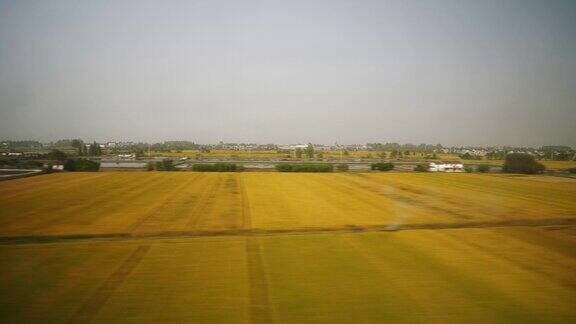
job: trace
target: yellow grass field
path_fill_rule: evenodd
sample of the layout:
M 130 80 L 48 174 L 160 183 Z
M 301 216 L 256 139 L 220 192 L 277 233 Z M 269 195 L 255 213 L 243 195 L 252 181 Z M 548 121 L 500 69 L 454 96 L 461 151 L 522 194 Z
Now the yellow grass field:
M 529 222 L 574 218 L 576 209 L 576 180 L 552 177 L 468 174 L 376 173 L 276 173 L 116 172 L 62 173 L 9 181 L 0 184 L 0 236 L 99 234 L 119 234 L 142 235 L 205 231 L 289 230 L 331 229 L 391 225 Z
M 0 182 L 0 322 L 46 321 L 51 322 L 226 322 L 252 323 L 340 322 L 576 322 L 576 180 L 556 177 L 473 174 L 384 173 L 345 173 L 323 174 L 289 173 L 101 172 L 97 173 L 61 173 Z

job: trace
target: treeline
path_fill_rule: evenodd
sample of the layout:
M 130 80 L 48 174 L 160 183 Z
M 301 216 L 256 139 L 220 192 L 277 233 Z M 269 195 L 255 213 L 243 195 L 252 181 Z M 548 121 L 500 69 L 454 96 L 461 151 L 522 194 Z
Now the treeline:
M 203 163 L 201 164 L 193 164 L 192 166 L 192 170 L 194 171 L 205 172 L 237 172 L 244 171 L 244 166 L 242 165 L 231 163 L 221 163 L 207 164 Z
M 27 169 L 40 168 L 44 167 L 42 162 L 29 159 L 5 158 L 0 158 L 0 168 L 20 168 Z
M 161 161 L 149 162 L 147 164 L 147 170 L 150 171 L 156 170 L 157 171 L 175 171 L 177 170 L 172 160 L 170 159 L 165 159 Z
M 85 171 L 92 172 L 99 171 L 100 167 L 100 163 L 95 161 L 94 161 L 87 159 L 79 158 L 77 159 L 67 159 L 64 164 L 64 170 L 67 171 Z
M 386 143 L 385 143 L 367 143 L 366 146 L 369 150 L 380 151 L 394 151 L 392 150 L 401 151 L 409 151 L 426 152 L 430 152 L 441 149 L 444 147 L 440 144 L 433 145 L 429 144 L 421 144 L 417 145 L 413 144 Z
M 331 164 L 312 163 L 300 164 L 291 164 L 283 163 L 281 164 L 276 164 L 275 167 L 277 171 L 282 172 L 332 172 L 335 167 Z
M 394 164 L 392 163 L 372 163 L 371 166 L 371 170 L 376 171 L 389 171 L 394 169 Z

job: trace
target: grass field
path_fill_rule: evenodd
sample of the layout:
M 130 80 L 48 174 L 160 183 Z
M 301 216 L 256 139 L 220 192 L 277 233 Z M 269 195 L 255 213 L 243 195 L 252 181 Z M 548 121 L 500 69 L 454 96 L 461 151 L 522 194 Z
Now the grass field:
M 557 177 L 466 174 L 368 173 L 308 174 L 268 173 L 104 172 L 54 174 L 0 182 L 0 322 L 46 321 L 53 322 L 121 321 L 294 323 L 299 322 L 531 322 L 540 321 L 572 322 L 576 321 L 576 180 Z

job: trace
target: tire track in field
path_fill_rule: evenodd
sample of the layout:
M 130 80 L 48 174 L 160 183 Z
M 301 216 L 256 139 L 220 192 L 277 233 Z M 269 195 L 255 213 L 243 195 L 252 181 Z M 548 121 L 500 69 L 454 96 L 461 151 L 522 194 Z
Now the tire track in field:
M 253 228 L 252 227 L 251 209 L 246 187 L 242 174 L 238 174 L 239 187 L 241 196 L 242 212 L 242 228 L 247 229 Z
M 211 200 L 216 197 L 216 194 L 222 185 L 222 179 L 219 175 L 215 182 L 211 183 L 208 188 L 208 189 L 203 191 L 194 207 L 192 208 L 191 212 L 191 216 L 186 224 L 185 228 L 189 230 L 193 230 L 197 228 L 203 215 L 210 204 Z
M 262 257 L 260 238 L 254 237 L 256 238 L 246 238 L 246 247 L 248 274 L 250 297 L 249 312 L 251 323 L 274 323 L 276 322 L 273 309 L 270 302 L 268 282 L 264 268 Z
M 160 210 L 164 208 L 166 204 L 170 204 L 170 202 L 175 200 L 175 196 L 178 196 L 171 193 L 174 192 L 178 193 L 192 182 L 200 176 L 196 176 L 183 183 L 172 189 L 169 195 L 165 198 L 164 202 L 160 204 L 151 211 L 146 214 L 140 218 L 130 225 L 127 231 L 130 233 L 134 233 L 141 226 L 150 219 L 154 217 L 158 212 Z
M 247 237 L 245 243 L 246 249 L 248 273 L 250 296 L 250 302 L 249 306 L 250 310 L 250 319 L 252 323 L 276 323 L 273 307 L 270 302 L 268 282 L 264 268 L 260 238 L 256 237 L 251 238 Z M 242 175 L 239 175 L 239 184 L 242 201 L 242 220 L 244 229 L 251 229 L 251 211 L 246 188 Z
M 91 321 L 117 289 L 131 273 L 133 270 L 141 261 L 150 249 L 151 245 L 139 245 L 134 251 L 120 266 L 120 267 L 107 278 L 93 295 L 87 300 L 82 305 L 68 322 L 73 323 L 83 322 L 82 323 Z
M 108 241 L 145 240 L 187 238 L 228 237 L 247 237 L 301 235 L 332 233 L 384 232 L 391 233 L 399 231 L 426 230 L 475 229 L 522 227 L 547 227 L 554 226 L 571 227 L 576 226 L 576 218 L 556 218 L 536 220 L 530 219 L 519 219 L 504 221 L 469 222 L 447 223 L 438 223 L 406 224 L 396 229 L 390 229 L 389 224 L 362 226 L 348 225 L 333 227 L 307 227 L 276 229 L 260 229 L 256 228 L 223 230 L 199 230 L 160 232 L 136 234 L 127 232 L 123 233 L 89 234 L 47 235 L 0 236 L 0 245 L 36 244 L 49 243 L 61 243 L 79 241 Z
M 179 186 L 174 189 L 175 193 L 166 198 L 163 204 L 157 206 L 149 212 L 149 217 L 133 230 L 142 233 L 164 231 L 168 231 L 169 229 L 165 228 L 166 224 L 170 225 L 177 222 L 178 218 L 182 216 L 182 218 L 186 217 L 188 210 L 193 207 L 195 202 L 198 200 L 198 196 L 190 194 L 186 189 L 189 185 L 193 185 L 195 183 L 202 183 L 202 181 L 206 179 L 206 173 L 201 173 L 192 177 Z M 151 227 L 153 231 L 147 230 Z
M 31 231 L 39 231 L 64 222 L 69 219 L 75 219 L 86 215 L 82 212 L 98 209 L 96 208 L 104 203 L 108 203 L 107 209 L 109 213 L 115 207 L 121 206 L 126 201 L 130 201 L 133 197 L 137 197 L 140 192 L 145 191 L 146 186 L 153 183 L 157 180 L 153 177 L 146 179 L 139 179 L 131 183 L 129 183 L 127 179 L 119 177 L 108 183 L 105 183 L 98 188 L 98 192 L 103 192 L 98 199 L 93 199 L 90 198 L 86 199 L 87 204 L 83 203 L 64 209 L 59 209 L 59 211 L 66 211 L 61 215 L 51 217 L 47 219 L 42 219 L 28 227 Z M 117 196 L 121 196 L 125 198 L 119 201 L 115 201 L 109 199 Z M 123 185 L 121 189 L 115 190 L 118 186 Z

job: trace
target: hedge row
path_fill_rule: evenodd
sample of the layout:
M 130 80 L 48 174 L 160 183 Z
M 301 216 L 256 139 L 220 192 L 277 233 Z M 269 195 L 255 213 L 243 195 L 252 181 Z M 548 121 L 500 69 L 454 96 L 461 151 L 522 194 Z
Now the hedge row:
M 64 170 L 69 171 L 99 171 L 100 167 L 100 163 L 90 160 L 81 158 L 79 159 L 67 159 L 64 165 Z
M 532 155 L 523 153 L 511 153 L 506 155 L 503 167 L 503 173 L 510 173 L 531 174 L 544 173 L 545 168 L 544 164 L 538 163 Z
M 171 159 L 165 159 L 161 161 L 152 161 L 147 163 L 147 170 L 150 171 L 156 170 L 157 171 L 177 171 L 177 170 Z
M 335 167 L 331 164 L 315 164 L 317 163 L 311 164 L 279 164 L 275 165 L 276 170 L 280 172 L 332 172 Z
M 194 171 L 205 172 L 236 172 L 243 171 L 244 167 L 241 165 L 230 163 L 216 163 L 212 164 L 193 164 L 192 167 L 193 172 Z
M 389 171 L 394 169 L 394 165 L 395 164 L 387 162 L 389 163 L 375 163 L 371 164 L 371 170 L 384 171 Z

